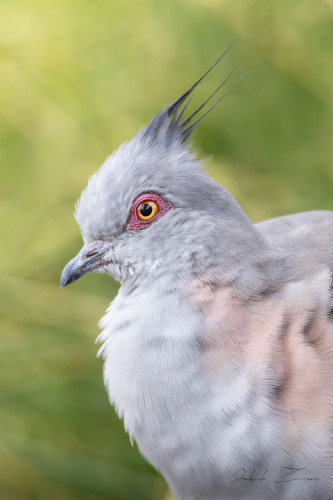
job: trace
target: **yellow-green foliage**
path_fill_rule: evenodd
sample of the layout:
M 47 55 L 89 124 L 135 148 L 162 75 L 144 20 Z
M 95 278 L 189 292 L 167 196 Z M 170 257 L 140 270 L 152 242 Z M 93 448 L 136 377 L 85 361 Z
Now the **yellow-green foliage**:
M 136 448 L 132 449 L 120 423 L 108 403 L 102 380 L 102 362 L 95 359 L 97 323 L 118 286 L 107 276 L 89 276 L 61 292 L 58 285 L 62 267 L 81 247 L 80 233 L 72 215 L 74 203 L 90 175 L 116 147 L 143 126 L 164 104 L 169 103 L 194 82 L 238 34 L 248 33 L 217 68 L 208 82 L 200 87 L 197 99 L 206 97 L 236 64 L 240 64 L 239 74 L 250 69 L 249 74 L 199 127 L 194 137 L 200 156 L 214 154 L 208 166 L 210 173 L 234 194 L 254 220 L 301 210 L 333 208 L 333 126 L 333 0 L 311 0 L 107 0 L 0 0 L 0 215 L 1 231 L 0 264 L 1 268 L 0 409 L 0 500 L 33 500 L 165 499 L 168 491 L 162 479 L 144 462 Z

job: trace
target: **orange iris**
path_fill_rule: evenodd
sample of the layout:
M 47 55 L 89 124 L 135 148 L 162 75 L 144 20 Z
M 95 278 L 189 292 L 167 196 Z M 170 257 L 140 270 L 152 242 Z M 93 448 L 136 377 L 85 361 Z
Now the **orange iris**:
M 137 217 L 141 220 L 143 221 L 147 221 L 151 219 L 156 216 L 159 211 L 159 206 L 155 201 L 151 200 L 147 199 L 149 200 L 145 200 L 139 204 L 136 210 Z

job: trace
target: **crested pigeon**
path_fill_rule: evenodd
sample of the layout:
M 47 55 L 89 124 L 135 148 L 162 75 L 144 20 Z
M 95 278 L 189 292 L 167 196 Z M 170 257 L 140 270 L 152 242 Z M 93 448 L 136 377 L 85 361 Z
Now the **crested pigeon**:
M 189 144 L 191 135 L 198 123 L 229 91 L 198 117 L 199 113 L 226 81 L 187 119 L 185 111 L 196 88 L 222 58 L 223 54 L 209 70 L 176 101 L 159 112 L 145 129 L 139 131 L 131 141 L 120 146 L 90 179 L 76 207 L 75 217 L 81 229 L 84 244 L 77 256 L 68 263 L 61 276 L 62 287 L 89 273 L 105 273 L 122 283 L 120 289 L 100 323 L 100 353 L 104 359 L 104 380 L 109 397 L 132 440 L 136 441 L 142 454 L 165 477 L 177 500 L 202 500 L 333 499 L 333 212 L 317 211 L 286 216 L 253 224 L 230 194 L 207 175 Z

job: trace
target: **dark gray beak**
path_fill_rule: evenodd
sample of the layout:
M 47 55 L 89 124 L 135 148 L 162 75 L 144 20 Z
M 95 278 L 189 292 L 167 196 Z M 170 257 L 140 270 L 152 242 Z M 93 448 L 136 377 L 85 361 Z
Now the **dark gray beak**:
M 108 262 L 105 258 L 105 255 L 112 246 L 111 242 L 101 241 L 95 241 L 84 246 L 78 254 L 67 264 L 62 273 L 60 281 L 60 286 L 62 288 L 72 283 L 80 278 L 87 273 L 93 272 L 98 268 L 104 265 Z

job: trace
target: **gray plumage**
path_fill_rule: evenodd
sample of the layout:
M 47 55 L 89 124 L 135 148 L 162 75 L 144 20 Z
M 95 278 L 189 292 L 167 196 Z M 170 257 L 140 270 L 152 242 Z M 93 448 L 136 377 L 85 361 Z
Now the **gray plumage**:
M 142 453 L 164 476 L 178 500 L 265 499 L 333 499 L 333 377 L 332 279 L 333 263 L 333 212 L 311 212 L 274 219 L 253 225 L 233 197 L 206 174 L 187 142 L 198 121 L 198 113 L 188 122 L 184 111 L 194 89 L 207 73 L 174 103 L 157 114 L 146 128 L 112 154 L 91 178 L 78 203 L 75 215 L 82 232 L 84 247 L 62 272 L 61 285 L 65 286 L 88 272 L 105 272 L 123 284 L 100 324 L 105 383 L 110 398 L 132 439 L 136 440 Z

